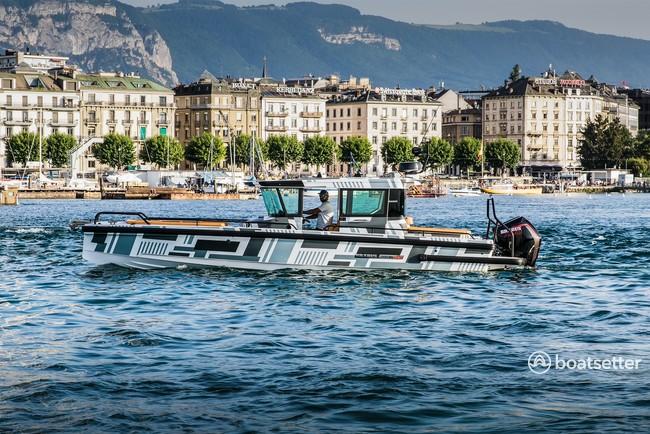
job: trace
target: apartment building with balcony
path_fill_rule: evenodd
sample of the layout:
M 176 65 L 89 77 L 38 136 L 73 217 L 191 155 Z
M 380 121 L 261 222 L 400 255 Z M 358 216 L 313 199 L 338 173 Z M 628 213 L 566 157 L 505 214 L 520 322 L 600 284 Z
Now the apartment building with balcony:
M 325 134 L 326 118 L 326 100 L 316 93 L 313 88 L 303 87 L 289 87 L 280 84 L 279 86 L 267 87 L 261 92 L 261 105 L 262 139 L 264 140 L 273 135 L 290 135 L 301 141 L 311 137 Z
M 581 137 L 580 132 L 588 120 L 593 118 L 602 111 L 603 100 L 598 91 L 575 74 L 568 73 L 559 78 L 550 71 L 539 77 L 525 77 L 513 82 L 509 82 L 483 97 L 483 138 L 486 143 L 504 137 L 521 145 L 521 167 L 524 172 L 539 176 L 561 172 L 579 167 L 578 143 Z
M 524 172 L 538 176 L 579 169 L 580 165 L 578 150 L 582 130 L 588 121 L 599 114 L 618 119 L 632 131 L 638 130 L 638 110 L 626 99 L 611 94 L 600 88 L 593 79 L 585 80 L 577 73 L 569 71 L 558 77 L 552 70 L 539 77 L 525 77 L 513 82 L 507 82 L 501 87 L 487 94 L 483 99 L 483 138 L 485 142 L 506 138 L 520 144 L 522 157 L 521 166 Z
M 470 108 L 452 110 L 444 113 L 442 123 L 442 138 L 453 144 L 458 143 L 467 137 L 482 139 L 482 113 L 480 108 L 474 108 L 470 106 Z
M 197 82 L 179 85 L 174 90 L 177 109 L 175 120 L 177 139 L 186 145 L 193 138 L 207 132 L 219 137 L 226 143 L 230 143 L 233 138 L 242 134 L 260 136 L 260 83 L 247 79 L 217 78 L 205 71 Z
M 36 70 L 25 66 L 14 69 L 14 72 L 0 72 L 0 167 L 6 167 L 7 163 L 6 154 L 6 141 L 13 135 L 25 131 L 39 134 L 45 138 L 56 132 L 67 133 L 79 139 L 80 135 L 80 125 L 78 81 L 68 77 L 54 77 L 40 73 Z
M 72 163 L 78 171 L 93 172 L 97 165 L 91 153 L 92 146 L 108 134 L 115 133 L 128 136 L 135 142 L 137 152 L 145 140 L 158 135 L 167 136 L 174 136 L 174 122 L 175 108 L 173 91 L 151 80 L 142 78 L 134 74 L 110 73 L 73 74 L 79 83 L 80 93 L 81 137 L 80 143 L 83 152 L 75 154 L 79 158 Z
M 426 95 L 425 90 L 413 89 L 397 89 L 377 88 L 372 90 L 351 92 L 335 97 L 327 102 L 326 115 L 327 119 L 326 134 L 340 144 L 347 138 L 357 136 L 366 137 L 373 146 L 373 157 L 366 170 L 369 174 L 381 174 L 383 170 L 383 162 L 381 156 L 381 145 L 393 137 L 406 137 L 415 144 L 420 144 L 423 140 L 433 137 L 441 137 L 442 121 L 441 103 Z

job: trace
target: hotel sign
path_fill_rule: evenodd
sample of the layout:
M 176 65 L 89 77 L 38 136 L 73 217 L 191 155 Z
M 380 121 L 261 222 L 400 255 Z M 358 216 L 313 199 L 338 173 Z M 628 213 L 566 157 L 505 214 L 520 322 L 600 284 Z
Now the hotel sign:
M 561 79 L 560 81 L 560 85 L 566 87 L 581 87 L 585 85 L 585 80 L 579 79 Z
M 425 91 L 421 89 L 403 89 L 381 88 L 375 88 L 376 92 L 382 95 L 408 96 L 425 96 Z
M 535 78 L 534 81 L 534 85 L 539 85 L 556 86 L 557 84 L 557 79 L 555 78 Z
M 304 94 L 313 95 L 314 93 L 314 89 L 312 88 L 290 87 L 287 87 L 286 86 L 282 87 L 277 87 L 276 91 L 279 93 L 292 94 L 297 94 L 299 95 Z
M 252 83 L 246 83 L 234 82 L 236 83 L 231 83 L 231 88 L 235 90 L 245 90 L 256 89 L 256 84 Z

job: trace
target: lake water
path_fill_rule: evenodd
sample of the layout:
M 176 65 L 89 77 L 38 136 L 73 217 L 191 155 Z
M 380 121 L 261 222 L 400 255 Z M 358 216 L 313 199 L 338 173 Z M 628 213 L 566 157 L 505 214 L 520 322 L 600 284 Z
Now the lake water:
M 646 432 L 650 423 L 650 195 L 496 198 L 499 217 L 528 216 L 544 237 L 538 270 L 481 274 L 438 274 L 398 272 L 244 272 L 223 269 L 143 272 L 114 268 L 96 268 L 81 260 L 81 234 L 66 229 L 70 218 L 89 218 L 101 210 L 142 211 L 150 215 L 245 217 L 264 214 L 262 202 L 56 201 L 24 201 L 18 206 L 0 208 L 0 432 L 230 432 L 253 431 L 302 432 L 564 432 Z M 411 200 L 406 206 L 417 223 L 470 228 L 481 234 L 485 228 L 485 197 Z M 621 357 L 642 360 L 634 370 L 550 370 L 542 375 L 530 371 L 528 357 L 537 350 L 566 359 Z

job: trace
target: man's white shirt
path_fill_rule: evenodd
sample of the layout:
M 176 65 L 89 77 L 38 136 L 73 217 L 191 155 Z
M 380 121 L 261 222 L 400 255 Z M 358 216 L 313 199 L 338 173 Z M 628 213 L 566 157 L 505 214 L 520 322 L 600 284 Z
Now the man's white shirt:
M 334 209 L 330 202 L 328 201 L 321 203 L 318 209 L 320 210 L 317 219 L 317 226 L 316 224 L 317 229 L 324 229 L 331 224 L 334 214 Z

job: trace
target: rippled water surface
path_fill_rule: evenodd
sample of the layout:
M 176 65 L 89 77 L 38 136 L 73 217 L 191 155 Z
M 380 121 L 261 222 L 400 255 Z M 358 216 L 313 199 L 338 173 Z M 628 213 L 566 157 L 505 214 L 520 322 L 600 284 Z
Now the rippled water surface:
M 210 216 L 247 216 L 263 214 L 262 202 L 175 202 L 23 201 L 20 206 L 0 208 L 0 432 L 161 432 L 222 432 L 245 431 L 310 432 L 568 432 L 646 432 L 650 424 L 650 195 L 497 198 L 500 217 L 529 216 L 545 238 L 537 271 L 484 274 L 440 274 L 393 272 L 269 273 L 233 271 L 227 269 L 141 272 L 112 268 L 95 268 L 81 260 L 81 234 L 66 229 L 70 218 L 89 218 L 99 210 L 136 210 L 155 215 Z M 485 225 L 485 198 L 446 198 L 435 200 L 411 200 L 409 210 L 418 223 L 470 228 L 481 233 Z M 528 355 L 537 350 L 570 358 L 623 356 L 642 360 L 637 371 L 551 371 L 539 376 L 528 369 Z

